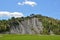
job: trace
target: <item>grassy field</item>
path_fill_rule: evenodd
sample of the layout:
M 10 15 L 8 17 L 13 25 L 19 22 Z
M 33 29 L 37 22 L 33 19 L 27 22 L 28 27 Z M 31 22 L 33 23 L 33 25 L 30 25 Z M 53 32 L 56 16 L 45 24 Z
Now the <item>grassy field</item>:
M 21 35 L 17 34 L 19 35 L 15 34 L 0 34 L 0 40 L 60 40 L 60 36 L 58 35 Z

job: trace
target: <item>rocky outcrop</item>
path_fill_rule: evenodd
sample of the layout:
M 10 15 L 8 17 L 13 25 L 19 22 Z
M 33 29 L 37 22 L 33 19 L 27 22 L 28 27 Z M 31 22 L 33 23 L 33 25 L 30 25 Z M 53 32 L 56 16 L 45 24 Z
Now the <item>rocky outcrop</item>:
M 20 22 L 16 20 L 17 21 L 19 25 L 14 26 L 14 25 L 10 27 L 10 29 L 9 33 L 18 34 L 41 34 L 43 31 L 42 21 L 41 23 L 38 19 L 39 18 L 34 18 L 36 17 L 29 19 L 21 21 Z

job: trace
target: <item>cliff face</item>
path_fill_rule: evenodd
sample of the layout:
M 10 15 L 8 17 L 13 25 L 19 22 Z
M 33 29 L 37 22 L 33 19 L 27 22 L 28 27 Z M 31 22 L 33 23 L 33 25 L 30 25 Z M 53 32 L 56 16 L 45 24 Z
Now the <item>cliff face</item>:
M 11 19 L 5 20 L 0 20 L 0 33 L 7 33 L 10 34 L 8 33 L 13 34 L 36 34 L 49 35 L 54 35 L 52 34 L 60 35 L 60 20 L 57 20 L 46 16 L 38 15 L 34 15 L 32 16 L 33 15 L 25 17 L 17 18 L 12 17 Z
M 11 26 L 10 25 L 10 29 L 9 33 L 18 34 L 41 34 L 43 31 L 42 21 L 41 23 L 38 19 L 39 18 L 34 18 L 36 17 L 29 19 L 21 21 L 17 21 L 19 25 L 13 26 L 15 25 Z

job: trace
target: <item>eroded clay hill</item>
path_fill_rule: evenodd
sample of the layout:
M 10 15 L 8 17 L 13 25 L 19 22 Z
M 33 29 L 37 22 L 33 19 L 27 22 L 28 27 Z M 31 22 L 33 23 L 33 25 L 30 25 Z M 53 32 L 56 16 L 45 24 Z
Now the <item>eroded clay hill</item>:
M 34 18 L 36 17 L 25 20 L 21 21 L 16 20 L 16 23 L 17 21 L 18 25 L 12 25 L 11 24 L 10 29 L 9 33 L 18 34 L 41 34 L 43 31 L 42 21 L 41 23 L 38 19 L 39 18 Z M 10 23 L 13 24 L 13 23 L 14 22 Z

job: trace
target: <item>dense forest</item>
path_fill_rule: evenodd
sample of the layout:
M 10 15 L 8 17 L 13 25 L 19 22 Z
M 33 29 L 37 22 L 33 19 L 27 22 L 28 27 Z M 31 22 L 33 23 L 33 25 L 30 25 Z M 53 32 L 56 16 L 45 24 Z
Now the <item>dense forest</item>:
M 31 15 L 26 17 L 16 18 L 12 17 L 11 19 L 5 20 L 0 20 L 0 33 L 3 33 L 10 30 L 11 25 L 15 25 L 15 26 L 20 24 L 18 22 L 29 19 L 34 17 L 38 18 L 39 21 L 41 21 L 44 28 L 43 27 L 43 32 L 40 34 L 44 35 L 42 34 L 46 35 L 44 34 L 49 35 L 51 31 L 56 35 L 60 35 L 60 20 L 55 19 L 50 17 L 44 16 L 37 14 L 36 15 L 32 14 Z

